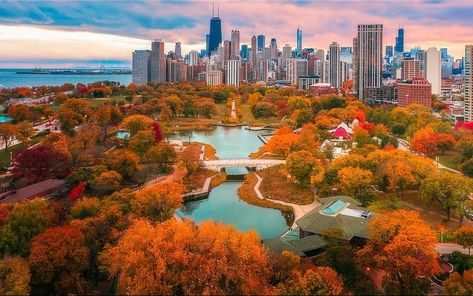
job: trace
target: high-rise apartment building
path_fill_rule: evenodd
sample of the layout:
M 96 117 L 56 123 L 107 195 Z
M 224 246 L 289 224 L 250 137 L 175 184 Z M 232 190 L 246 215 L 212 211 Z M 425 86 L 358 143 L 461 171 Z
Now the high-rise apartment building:
M 325 51 L 322 49 L 318 49 L 315 54 L 316 59 L 320 61 L 325 61 Z
M 189 52 L 189 66 L 195 66 L 199 65 L 199 52 L 195 50 L 193 50 Z
M 265 35 L 258 35 L 257 38 L 257 50 L 259 51 L 264 49 L 265 47 Z
M 404 51 L 404 30 L 401 26 L 398 30 L 398 34 L 396 38 L 395 51 L 397 53 L 403 53 Z
M 209 46 L 208 47 L 208 51 L 207 51 L 209 56 L 213 53 L 217 51 L 218 48 L 222 42 L 221 20 L 219 16 L 219 13 L 217 11 L 217 16 L 214 15 L 214 11 L 213 10 L 213 15 L 210 21 L 209 41 L 208 42 Z
M 238 59 L 231 59 L 226 62 L 225 73 L 225 81 L 227 85 L 230 85 L 238 87 L 240 84 L 240 75 L 241 61 Z
M 232 30 L 231 35 L 231 49 L 230 56 L 231 58 L 235 58 L 240 57 L 240 32 L 237 30 Z
M 164 43 L 160 40 L 154 40 L 151 45 L 150 79 L 151 82 L 166 82 L 166 57 L 164 53 Z
M 225 40 L 223 43 L 223 55 L 221 59 L 224 65 L 228 59 L 229 60 L 231 56 L 231 50 L 232 46 L 230 41 L 229 40 Z
M 257 51 L 258 47 L 257 42 L 257 37 L 253 35 L 253 37 L 251 39 L 251 64 L 252 62 L 253 66 L 256 66 L 257 56 Z
M 393 50 L 393 46 L 391 45 L 387 45 L 386 48 L 385 57 L 388 59 L 392 57 L 394 53 Z
M 314 73 L 315 75 L 320 77 L 320 82 L 324 83 L 328 83 L 330 82 L 329 73 L 329 61 L 317 60 L 314 63 Z
M 338 43 L 334 42 L 329 46 L 329 63 L 330 67 L 329 71 L 330 75 L 330 82 L 332 86 L 336 88 L 340 88 L 341 86 L 341 72 L 340 51 L 340 46 Z
M 363 24 L 358 26 L 358 33 L 356 38 L 354 38 L 354 56 L 353 60 L 354 78 L 354 89 L 359 99 L 364 99 L 363 91 L 365 87 L 381 87 L 382 82 L 383 50 L 383 24 Z
M 473 45 L 466 45 L 465 48 L 464 70 L 465 76 L 465 99 L 464 120 L 469 122 L 473 120 Z
M 219 70 L 209 70 L 205 72 L 205 78 L 207 85 L 212 86 L 217 86 L 223 84 L 223 72 Z
M 287 59 L 291 58 L 292 52 L 292 48 L 289 44 L 285 44 L 285 45 L 282 50 L 282 65 L 286 65 L 286 63 Z
M 422 78 L 422 76 L 420 68 L 420 61 L 416 59 L 412 58 L 403 58 L 401 62 L 401 80 L 411 80 L 414 78 Z
M 298 57 L 302 56 L 302 31 L 298 26 L 296 33 L 296 45 L 297 55 Z
M 276 38 L 272 38 L 270 42 L 269 49 L 270 47 L 270 56 L 269 58 L 274 60 L 275 59 L 277 58 L 278 52 L 277 43 Z
M 425 53 L 424 59 L 425 59 L 424 63 L 424 67 L 425 78 L 431 83 L 432 87 L 432 94 L 441 95 L 441 57 L 440 52 L 434 47 L 428 49 Z
M 132 82 L 136 84 L 147 84 L 150 80 L 150 65 L 151 51 L 147 50 L 135 50 L 132 55 Z

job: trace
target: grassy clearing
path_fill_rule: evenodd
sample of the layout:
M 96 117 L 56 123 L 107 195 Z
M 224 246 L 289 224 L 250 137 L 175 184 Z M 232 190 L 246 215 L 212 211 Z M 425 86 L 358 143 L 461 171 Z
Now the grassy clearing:
M 253 114 L 249 105 L 247 104 L 241 104 L 241 116 L 242 114 L 241 122 L 243 122 L 247 124 L 255 126 L 266 125 L 271 125 L 279 123 L 280 119 L 276 117 L 264 118 L 255 118 Z
M 226 175 L 223 173 L 217 173 L 213 171 L 201 168 L 189 176 L 185 177 L 183 181 L 187 191 L 190 191 L 200 189 L 204 186 L 205 180 L 209 177 L 215 176 L 211 182 L 211 188 L 218 186 L 226 180 Z
M 212 130 L 217 122 L 218 123 L 216 119 L 200 118 L 187 118 L 179 117 L 177 118 L 173 118 L 169 120 L 162 123 L 167 133 L 171 133 L 177 131 L 193 131 L 200 130 L 198 131 L 207 130 Z
M 262 199 L 258 198 L 254 189 L 257 179 L 253 172 L 249 174 L 247 176 L 246 174 L 244 183 L 239 187 L 238 192 L 239 197 L 247 203 L 261 207 L 277 209 L 280 210 L 286 221 L 287 225 L 292 225 L 294 221 L 294 215 L 293 210 L 291 207 L 275 203 L 267 199 Z
M 461 162 L 461 154 L 457 151 L 446 151 L 444 155 L 439 155 L 439 163 L 449 168 L 456 170 L 458 170 L 458 166 Z
M 258 172 L 258 173 L 263 179 L 260 188 L 261 192 L 265 197 L 290 203 L 299 204 L 303 205 L 312 203 L 314 200 L 314 193 L 312 189 L 308 187 L 306 188 L 301 188 L 296 184 L 287 179 L 283 172 L 283 166 L 274 166 Z

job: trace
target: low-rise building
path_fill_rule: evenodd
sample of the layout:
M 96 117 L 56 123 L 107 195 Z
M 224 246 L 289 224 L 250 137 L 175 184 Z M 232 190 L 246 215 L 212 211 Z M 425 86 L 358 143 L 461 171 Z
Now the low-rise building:
M 419 79 L 414 79 L 402 82 L 397 84 L 398 102 L 398 106 L 404 107 L 414 103 L 422 105 L 430 109 L 432 106 L 432 88 L 431 84 L 426 80 L 421 78 Z

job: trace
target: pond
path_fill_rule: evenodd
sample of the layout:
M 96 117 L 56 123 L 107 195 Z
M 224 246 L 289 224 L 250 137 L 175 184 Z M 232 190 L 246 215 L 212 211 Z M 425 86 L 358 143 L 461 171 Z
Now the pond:
M 4 115 L 0 115 L 0 123 L 2 123 L 9 122 L 13 120 L 14 119 L 9 116 Z
M 243 182 L 225 182 L 211 191 L 208 198 L 203 200 L 186 202 L 182 210 L 178 210 L 177 213 L 180 217 L 190 218 L 198 223 L 209 219 L 221 222 L 225 224 L 232 224 L 238 229 L 244 231 L 255 229 L 263 239 L 276 237 L 284 233 L 288 228 L 284 218 L 279 210 L 264 208 L 248 204 L 239 198 L 237 191 Z M 211 131 L 202 132 L 196 131 L 189 133 L 180 133 L 173 138 L 178 139 L 184 142 L 188 141 L 190 135 L 190 140 L 209 144 L 216 148 L 218 158 L 245 158 L 252 152 L 257 151 L 262 144 L 261 140 L 258 137 L 258 132 L 246 130 L 242 127 L 220 127 L 220 126 Z M 238 174 L 247 173 L 246 169 L 227 169 L 227 174 Z

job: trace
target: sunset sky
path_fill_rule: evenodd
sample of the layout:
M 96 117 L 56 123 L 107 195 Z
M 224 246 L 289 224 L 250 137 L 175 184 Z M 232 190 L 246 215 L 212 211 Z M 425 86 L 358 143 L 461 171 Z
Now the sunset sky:
M 212 11 L 212 2 L 202 1 L 30 1 L 0 0 L 0 67 L 19 67 L 56 66 L 60 67 L 101 65 L 112 66 L 129 66 L 132 50 L 150 48 L 149 40 L 159 38 L 169 43 L 165 51 L 172 50 L 174 41 L 182 41 L 184 52 L 205 47 L 205 36 L 209 28 L 209 21 Z M 432 46 L 449 48 L 449 53 L 459 59 L 463 54 L 465 44 L 473 44 L 473 1 L 445 0 L 412 1 L 408 0 L 334 1 L 241 1 L 217 1 L 220 5 L 224 39 L 229 39 L 232 28 L 240 30 L 242 43 L 249 43 L 251 35 L 264 34 L 268 44 L 271 37 L 276 37 L 280 48 L 286 43 L 295 46 L 295 34 L 298 24 L 303 32 L 303 47 L 326 48 L 335 40 L 343 46 L 350 46 L 356 33 L 356 25 L 362 23 L 383 23 L 385 28 L 384 44 L 393 44 L 397 29 L 400 24 L 405 28 L 406 49 L 419 45 L 424 49 Z

